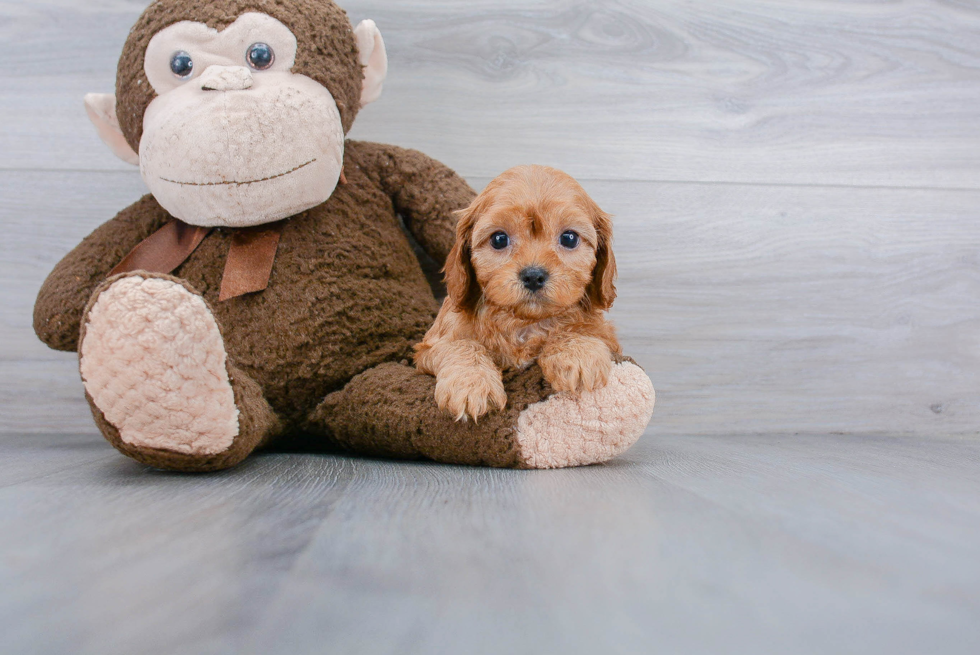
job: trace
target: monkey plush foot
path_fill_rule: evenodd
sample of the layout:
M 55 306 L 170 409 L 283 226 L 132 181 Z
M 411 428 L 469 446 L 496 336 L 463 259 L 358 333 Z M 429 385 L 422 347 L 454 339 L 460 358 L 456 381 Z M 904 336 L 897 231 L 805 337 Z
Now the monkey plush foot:
M 517 468 L 557 468 L 605 462 L 628 449 L 641 436 L 652 416 L 655 394 L 649 377 L 631 360 L 623 359 L 613 365 L 608 384 L 600 390 L 578 394 L 553 394 L 539 367 L 507 372 L 503 379 L 509 402 L 504 410 L 492 411 L 475 422 L 457 422 L 452 414 L 438 408 L 434 398 L 435 379 L 408 366 L 390 363 L 371 369 L 354 378 L 344 389 L 329 395 L 311 417 L 311 429 L 323 432 L 340 445 L 360 454 L 407 458 L 425 457 L 445 463 Z
M 80 367 L 85 389 L 103 433 L 119 449 L 138 460 L 154 466 L 180 470 L 211 470 L 230 466 L 244 458 L 276 424 L 275 418 L 254 382 L 229 364 L 219 328 L 204 298 L 175 278 L 138 273 L 111 279 L 96 291 L 86 315 L 80 346 Z
M 529 406 L 518 415 L 515 437 L 521 456 L 520 468 L 558 468 L 591 464 L 606 461 L 625 451 L 641 436 L 652 416 L 655 400 L 655 391 L 649 378 L 641 368 L 633 362 L 624 360 L 613 365 L 609 373 L 608 383 L 600 389 L 579 394 L 560 393 Z

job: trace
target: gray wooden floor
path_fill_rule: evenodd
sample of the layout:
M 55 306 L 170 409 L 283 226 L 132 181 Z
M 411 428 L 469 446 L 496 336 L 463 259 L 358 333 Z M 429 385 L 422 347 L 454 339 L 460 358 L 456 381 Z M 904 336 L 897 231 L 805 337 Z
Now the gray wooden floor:
M 534 162 L 559 166 L 576 175 L 616 221 L 621 296 L 613 313 L 628 352 L 647 368 L 659 392 L 651 429 L 633 450 L 608 465 L 557 472 L 498 471 L 300 454 L 262 454 L 234 471 L 204 477 L 150 471 L 118 455 L 96 433 L 84 401 L 74 356 L 46 351 L 29 328 L 34 294 L 52 265 L 87 233 L 144 192 L 139 176 L 102 147 L 80 107 L 83 93 L 111 91 L 117 53 L 145 0 L 0 0 L 0 294 L 0 653 L 791 653 L 980 653 L 980 48 L 980 3 L 970 0 L 875 2 L 747 0 L 709 3 L 503 0 L 347 1 L 352 20 L 376 19 L 392 59 L 384 97 L 361 114 L 352 136 L 420 148 L 457 169 L 477 187 L 511 164 Z

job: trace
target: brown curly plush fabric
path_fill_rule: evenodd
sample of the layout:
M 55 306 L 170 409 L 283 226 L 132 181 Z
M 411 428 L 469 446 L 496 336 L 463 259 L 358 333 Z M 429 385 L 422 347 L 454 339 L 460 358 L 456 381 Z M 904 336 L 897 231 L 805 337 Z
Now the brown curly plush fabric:
M 218 303 L 224 261 L 232 240 L 230 230 L 215 229 L 173 274 L 209 301 L 233 363 L 258 384 L 286 430 L 298 428 L 328 393 L 341 389 L 352 377 L 380 363 L 411 358 L 413 344 L 420 340 L 438 312 L 437 303 L 398 218 L 399 214 L 422 247 L 439 262 L 443 261 L 454 241 L 454 211 L 466 206 L 476 194 L 457 174 L 423 154 L 393 146 L 348 141 L 344 163 L 349 184 L 340 186 L 326 203 L 289 219 L 284 228 L 268 289 Z M 41 289 L 35 306 L 34 325 L 38 336 L 52 348 L 71 351 L 78 349 L 80 327 L 90 297 L 112 269 L 134 246 L 168 221 L 169 215 L 148 195 L 96 230 L 58 264 Z
M 531 405 L 549 396 L 552 392 L 539 366 L 534 365 L 522 370 L 506 370 L 502 378 L 508 398 L 506 409 L 487 414 L 476 423 L 459 424 L 452 415 L 438 408 L 433 401 L 436 379 L 404 364 L 386 363 L 356 376 L 343 390 L 330 394 L 311 416 L 311 429 L 328 435 L 340 446 L 357 453 L 406 458 L 428 458 L 437 461 L 496 467 L 525 468 L 526 459 L 515 439 L 519 415 Z M 614 353 L 614 363 L 637 363 L 631 358 Z
M 367 371 L 354 378 L 344 389 L 328 396 L 313 415 L 313 425 L 322 427 L 340 445 L 358 453 L 392 456 L 392 452 L 403 459 L 425 457 L 440 461 L 451 461 L 459 464 L 513 467 L 521 465 L 520 454 L 514 438 L 519 414 L 530 405 L 547 396 L 550 391 L 537 365 L 523 371 L 508 370 L 504 379 L 509 401 L 505 410 L 493 412 L 481 418 L 478 424 L 459 424 L 450 413 L 438 408 L 433 401 L 436 379 L 404 364 L 388 363 Z
M 213 29 L 222 30 L 244 13 L 254 12 L 267 14 L 289 27 L 297 39 L 298 48 L 292 72 L 310 77 L 328 89 L 338 104 L 345 133 L 350 130 L 360 106 L 361 85 L 363 77 L 352 27 L 345 11 L 332 2 L 323 0 L 292 0 L 288 3 L 275 0 L 159 0 L 149 6 L 130 32 L 117 68 L 117 114 L 123 134 L 135 152 L 139 151 L 144 112 L 156 95 L 144 72 L 144 55 L 149 42 L 157 32 L 177 22 L 186 21 L 204 22 Z

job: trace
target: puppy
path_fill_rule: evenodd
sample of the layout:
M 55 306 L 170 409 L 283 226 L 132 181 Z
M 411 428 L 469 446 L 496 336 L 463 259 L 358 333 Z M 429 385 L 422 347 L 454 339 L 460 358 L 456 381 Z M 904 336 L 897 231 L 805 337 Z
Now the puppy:
M 494 408 L 504 408 L 507 400 L 500 370 L 526 367 L 536 360 L 554 391 L 576 392 L 600 388 L 607 383 L 614 353 L 622 352 L 611 323 L 603 316 L 615 298 L 616 263 L 611 247 L 611 220 L 572 177 L 555 169 L 542 166 L 519 166 L 495 178 L 468 208 L 459 212 L 456 241 L 444 269 L 448 295 L 434 324 L 415 350 L 416 368 L 437 377 L 435 396 L 438 405 L 460 420 L 477 419 Z

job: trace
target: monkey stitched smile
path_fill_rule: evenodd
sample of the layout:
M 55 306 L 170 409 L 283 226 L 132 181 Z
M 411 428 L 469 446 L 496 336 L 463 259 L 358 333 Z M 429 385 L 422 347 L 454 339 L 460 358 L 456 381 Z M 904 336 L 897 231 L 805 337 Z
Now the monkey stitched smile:
M 232 185 L 241 186 L 248 185 L 280 178 L 291 174 L 316 162 L 315 158 L 290 170 L 285 172 L 264 178 L 248 181 L 206 182 L 208 183 L 183 182 L 160 177 L 162 181 L 185 186 L 215 186 Z

